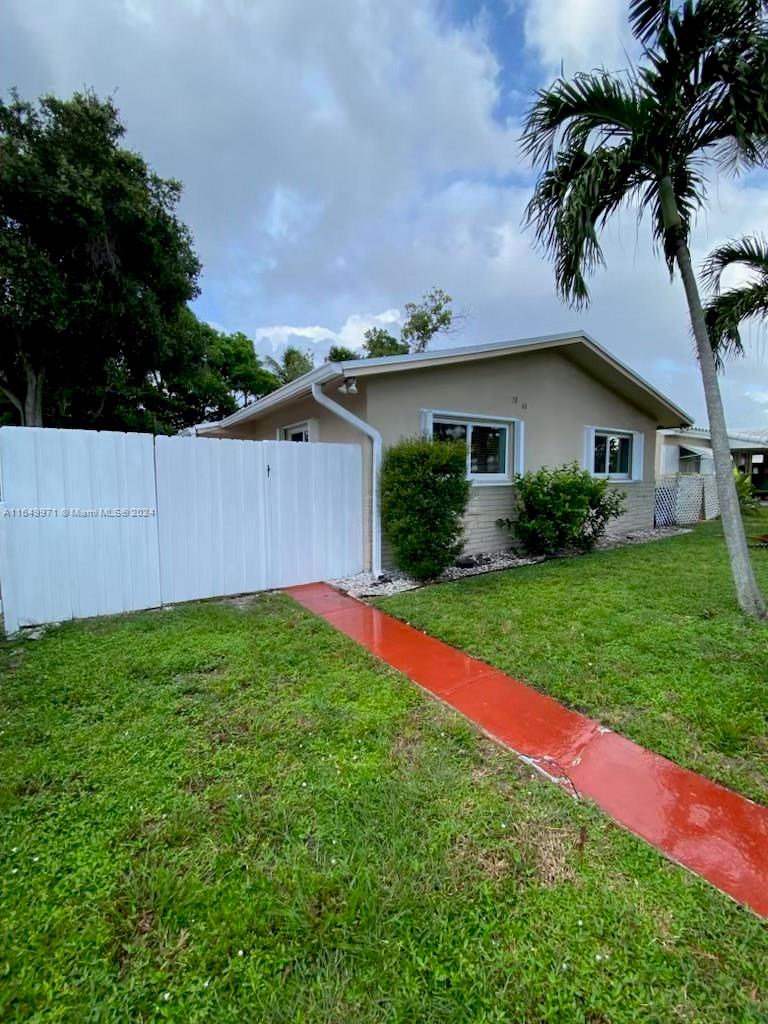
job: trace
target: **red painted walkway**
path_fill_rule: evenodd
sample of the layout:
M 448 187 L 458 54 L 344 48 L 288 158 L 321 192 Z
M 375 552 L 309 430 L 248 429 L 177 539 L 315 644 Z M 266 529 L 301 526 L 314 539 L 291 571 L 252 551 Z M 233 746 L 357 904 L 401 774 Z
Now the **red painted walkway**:
M 488 734 L 532 762 L 552 778 L 593 801 L 623 826 L 762 916 L 768 917 L 768 809 L 673 763 L 604 728 L 494 668 L 322 583 L 289 588 L 286 593 L 485 730 Z

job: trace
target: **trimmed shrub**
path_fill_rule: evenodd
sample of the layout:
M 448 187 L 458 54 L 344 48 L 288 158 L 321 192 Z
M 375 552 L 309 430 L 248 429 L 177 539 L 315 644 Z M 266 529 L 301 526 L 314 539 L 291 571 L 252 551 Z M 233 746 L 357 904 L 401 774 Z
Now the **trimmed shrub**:
M 456 559 L 462 549 L 463 517 L 469 497 L 470 485 L 466 477 L 467 448 L 464 442 L 435 440 L 420 437 L 404 439 L 387 449 L 384 455 L 381 476 L 381 501 L 382 521 L 397 566 L 422 581 L 436 577 Z
M 517 520 L 497 520 L 498 525 L 505 525 L 514 531 L 526 551 L 532 554 L 553 554 L 567 549 L 590 550 L 605 531 L 608 521 L 620 515 L 624 509 L 625 495 L 608 487 L 607 481 L 595 478 L 575 463 L 555 468 L 545 468 L 516 477 L 516 484 L 519 512 Z

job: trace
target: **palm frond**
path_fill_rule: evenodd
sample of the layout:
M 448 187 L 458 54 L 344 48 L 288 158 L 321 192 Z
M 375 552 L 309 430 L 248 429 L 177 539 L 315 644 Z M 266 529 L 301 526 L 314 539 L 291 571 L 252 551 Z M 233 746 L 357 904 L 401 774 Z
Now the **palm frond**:
M 677 48 L 694 52 L 706 39 L 726 38 L 733 34 L 741 34 L 760 22 L 765 15 L 766 7 L 765 0 L 680 0 L 631 0 L 629 7 L 629 21 L 633 34 L 648 49 L 655 49 L 675 41 Z
M 629 6 L 629 22 L 633 33 L 638 40 L 645 45 L 649 44 L 661 34 L 669 21 L 673 6 L 670 0 L 632 0 Z
M 586 147 L 591 141 L 591 148 L 598 148 L 612 141 L 623 141 L 642 128 L 644 114 L 641 97 L 633 77 L 620 78 L 601 72 L 579 73 L 570 81 L 558 78 L 549 89 L 540 90 L 525 119 L 521 140 L 523 152 L 530 157 L 534 166 L 545 167 L 551 166 L 556 148 Z
M 702 278 L 709 291 L 715 295 L 719 295 L 721 277 L 726 268 L 738 264 L 760 273 L 768 283 L 768 240 L 762 235 L 756 234 L 727 242 L 713 250 L 704 262 L 701 273 Z
M 633 163 L 630 144 L 619 147 L 606 147 L 588 152 L 579 146 L 560 150 L 552 167 L 541 175 L 525 213 L 525 224 L 533 228 L 538 245 L 554 262 L 557 289 L 563 299 L 576 307 L 584 306 L 590 300 L 586 277 L 604 261 L 598 235 L 607 219 L 641 187 L 644 171 Z
M 667 114 L 677 121 L 681 140 L 690 151 L 706 151 L 722 169 L 734 171 L 763 163 L 768 155 L 768 106 L 765 101 L 768 90 L 768 35 L 764 0 L 688 0 L 670 13 L 667 29 L 647 52 L 647 65 L 638 73 L 641 83 L 657 97 Z
M 688 119 L 689 131 L 698 148 L 716 147 L 715 157 L 720 165 L 731 170 L 764 164 L 768 153 L 768 44 L 768 34 L 751 37 L 748 45 L 737 52 L 730 52 L 727 45 L 709 55 L 702 64 L 702 84 Z
M 710 342 L 718 365 L 721 369 L 729 355 L 743 355 L 744 349 L 739 329 L 741 323 L 748 318 L 762 322 L 768 321 L 768 281 L 763 279 L 757 283 L 731 289 L 718 295 L 705 309 Z

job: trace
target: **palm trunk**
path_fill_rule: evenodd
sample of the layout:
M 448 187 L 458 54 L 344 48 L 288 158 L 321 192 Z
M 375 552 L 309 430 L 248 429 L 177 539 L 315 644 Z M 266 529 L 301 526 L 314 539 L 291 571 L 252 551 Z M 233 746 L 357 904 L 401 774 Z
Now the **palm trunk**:
M 768 613 L 765 601 L 758 587 L 749 553 L 733 475 L 733 466 L 715 361 L 708 335 L 704 313 L 687 243 L 678 237 L 675 248 L 675 255 L 685 288 L 691 321 L 697 349 L 707 408 L 721 517 L 738 603 L 746 614 L 756 617 L 766 617 Z

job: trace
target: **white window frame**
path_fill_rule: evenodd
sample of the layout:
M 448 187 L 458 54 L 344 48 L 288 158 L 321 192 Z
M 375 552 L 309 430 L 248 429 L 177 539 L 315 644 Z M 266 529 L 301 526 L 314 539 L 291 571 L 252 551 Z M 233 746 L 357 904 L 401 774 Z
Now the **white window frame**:
M 586 426 L 585 431 L 585 441 L 583 463 L 583 467 L 588 470 L 593 477 L 621 483 L 633 483 L 642 482 L 643 478 L 644 452 L 644 433 L 625 428 L 594 426 Z M 630 470 L 628 474 L 607 473 L 598 473 L 594 471 L 594 462 L 595 440 L 596 435 L 629 437 L 631 442 L 630 459 Z
M 523 446 L 524 442 L 524 422 L 518 418 L 440 409 L 421 409 L 420 414 L 420 427 L 422 435 L 432 438 L 434 421 L 443 421 L 467 426 L 467 478 L 476 486 L 487 486 L 512 485 L 514 476 L 522 473 L 524 464 Z M 471 473 L 471 428 L 473 423 L 482 426 L 501 428 L 506 430 L 507 445 L 506 454 L 506 472 L 497 474 Z
M 313 442 L 318 440 L 318 421 L 314 418 L 310 418 L 283 426 L 277 428 L 276 435 L 276 440 L 281 441 L 289 440 L 288 435 L 301 429 L 306 430 L 308 442 Z

